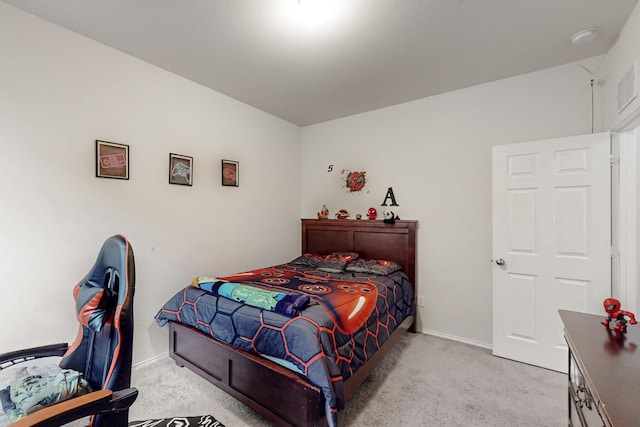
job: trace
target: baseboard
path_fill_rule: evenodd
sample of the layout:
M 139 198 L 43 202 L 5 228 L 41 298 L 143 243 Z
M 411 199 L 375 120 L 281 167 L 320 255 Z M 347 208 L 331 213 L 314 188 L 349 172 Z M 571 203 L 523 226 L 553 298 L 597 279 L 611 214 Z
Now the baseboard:
M 148 359 L 141 362 L 136 363 L 132 365 L 132 370 L 136 370 L 155 363 L 169 357 L 167 352 L 166 352 Z
M 434 336 L 463 343 L 491 350 L 493 349 L 493 345 L 465 338 L 447 334 L 442 333 L 430 330 L 423 330 L 419 331 L 425 334 Z

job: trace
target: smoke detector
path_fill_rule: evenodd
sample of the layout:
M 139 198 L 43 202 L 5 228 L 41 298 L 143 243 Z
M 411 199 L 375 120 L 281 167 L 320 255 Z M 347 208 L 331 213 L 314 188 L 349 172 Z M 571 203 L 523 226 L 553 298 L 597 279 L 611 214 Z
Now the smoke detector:
M 587 43 L 595 39 L 597 34 L 597 29 L 593 28 L 582 30 L 574 34 L 570 38 L 570 40 L 573 45 L 579 45 Z

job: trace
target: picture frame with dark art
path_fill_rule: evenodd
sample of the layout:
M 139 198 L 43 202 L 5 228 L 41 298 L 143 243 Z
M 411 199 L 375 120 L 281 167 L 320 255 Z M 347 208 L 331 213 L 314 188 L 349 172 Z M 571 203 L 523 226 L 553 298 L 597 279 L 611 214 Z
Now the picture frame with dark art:
M 104 141 L 100 140 L 96 140 L 96 177 L 120 179 L 129 180 L 129 147 L 128 145 Z
M 222 186 L 232 186 L 239 187 L 239 162 L 235 161 L 227 160 L 222 160 Z
M 193 181 L 193 157 L 170 153 L 169 162 L 169 183 L 171 184 L 191 186 Z

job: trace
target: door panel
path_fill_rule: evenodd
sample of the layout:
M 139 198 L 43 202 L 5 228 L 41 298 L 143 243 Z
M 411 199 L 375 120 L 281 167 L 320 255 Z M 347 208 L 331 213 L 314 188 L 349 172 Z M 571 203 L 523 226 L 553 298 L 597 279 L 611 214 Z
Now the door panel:
M 554 191 L 554 203 L 555 207 L 554 218 L 554 229 L 556 229 L 554 245 L 557 257 L 572 258 L 587 258 L 588 214 L 589 187 L 573 186 L 575 187 L 557 188 Z
M 536 195 L 534 189 L 518 189 L 508 191 L 508 213 L 507 217 L 509 222 L 508 227 L 508 231 L 510 239 L 510 252 L 518 252 L 524 254 L 535 254 L 535 218 L 534 211 Z
M 504 265 L 494 264 L 493 313 L 494 354 L 500 356 L 560 371 L 566 371 L 566 351 L 558 309 L 600 313 L 602 300 L 610 295 L 611 266 L 610 253 L 610 134 L 597 134 L 499 146 L 493 148 L 493 259 L 505 259 Z
M 509 330 L 511 338 L 527 341 L 534 344 L 537 340 L 535 317 L 536 313 L 535 298 L 538 276 L 508 273 L 508 284 L 509 299 L 513 301 L 521 301 L 521 303 L 507 306 L 511 312 L 510 319 L 512 319 Z

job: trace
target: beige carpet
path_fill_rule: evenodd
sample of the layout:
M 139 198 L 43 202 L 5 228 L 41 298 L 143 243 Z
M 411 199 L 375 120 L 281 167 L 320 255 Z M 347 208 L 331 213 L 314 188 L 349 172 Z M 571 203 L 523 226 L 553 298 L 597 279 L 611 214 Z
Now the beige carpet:
M 402 426 L 545 427 L 567 426 L 567 375 L 491 356 L 491 351 L 457 342 L 421 334 L 406 334 L 398 343 L 339 415 L 340 427 L 373 425 L 380 426 Z M 264 426 L 271 425 L 245 406 L 185 368 L 178 368 L 173 361 L 167 358 L 134 370 L 132 385 L 138 388 L 140 393 L 130 412 L 130 421 L 173 416 L 212 415 L 227 427 Z

